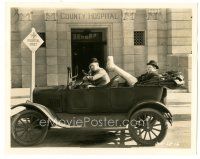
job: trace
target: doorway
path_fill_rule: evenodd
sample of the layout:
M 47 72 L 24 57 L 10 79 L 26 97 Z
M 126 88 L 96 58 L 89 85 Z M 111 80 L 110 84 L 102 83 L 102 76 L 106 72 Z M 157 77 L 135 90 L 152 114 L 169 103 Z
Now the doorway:
M 106 29 L 72 29 L 71 32 L 71 36 L 72 56 L 72 71 L 73 75 L 75 75 L 77 70 L 78 72 L 78 79 L 82 78 L 83 77 L 82 70 L 85 70 L 87 73 L 89 70 L 89 65 L 92 57 L 93 58 L 97 58 L 99 61 L 100 67 L 101 67 L 105 68 L 106 64 L 107 46 L 106 40 L 107 38 Z

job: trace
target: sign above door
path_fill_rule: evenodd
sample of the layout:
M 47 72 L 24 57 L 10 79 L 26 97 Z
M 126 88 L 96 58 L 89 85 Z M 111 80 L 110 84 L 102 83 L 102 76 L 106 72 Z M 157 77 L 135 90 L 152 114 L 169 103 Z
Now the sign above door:
M 102 40 L 102 33 L 100 32 L 84 32 L 80 33 L 72 33 L 72 42 L 84 42 L 82 41 L 89 42 L 101 42 Z

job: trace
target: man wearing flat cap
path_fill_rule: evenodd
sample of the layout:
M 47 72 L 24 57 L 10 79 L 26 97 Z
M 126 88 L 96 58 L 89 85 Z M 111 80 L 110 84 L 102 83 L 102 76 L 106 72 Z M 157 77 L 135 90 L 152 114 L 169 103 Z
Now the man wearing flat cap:
M 147 68 L 146 71 L 147 71 L 146 73 L 141 75 L 142 76 L 137 77 L 138 81 L 138 83 L 143 83 L 149 80 L 151 80 L 155 79 L 155 80 L 159 78 L 159 75 L 157 71 L 159 68 L 157 64 L 154 60 L 150 60 L 147 64 Z
M 103 68 L 99 67 L 99 63 L 97 59 L 96 58 L 92 58 L 91 61 L 90 65 L 89 66 L 90 72 L 89 70 L 89 75 L 84 77 L 83 80 L 91 82 L 94 86 L 103 86 L 109 83 L 110 81 L 109 75 L 107 73 Z

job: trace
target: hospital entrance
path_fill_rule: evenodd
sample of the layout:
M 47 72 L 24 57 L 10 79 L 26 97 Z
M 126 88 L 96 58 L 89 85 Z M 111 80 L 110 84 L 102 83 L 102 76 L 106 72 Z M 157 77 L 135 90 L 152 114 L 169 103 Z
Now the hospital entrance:
M 105 68 L 106 64 L 107 50 L 107 33 L 106 29 L 72 29 L 71 32 L 71 36 L 72 56 L 72 71 L 73 75 L 75 75 L 77 71 L 79 75 L 78 77 L 79 79 L 83 77 L 82 69 L 83 71 L 84 69 L 87 73 L 89 70 L 89 65 L 91 61 L 91 58 L 97 58 L 99 61 L 100 67 L 101 67 Z

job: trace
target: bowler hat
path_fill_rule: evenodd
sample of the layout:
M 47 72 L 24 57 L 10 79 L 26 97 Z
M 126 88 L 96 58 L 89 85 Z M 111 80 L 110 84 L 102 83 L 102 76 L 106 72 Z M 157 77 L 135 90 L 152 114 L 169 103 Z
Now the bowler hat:
M 91 58 L 90 64 L 91 63 L 95 63 L 93 62 L 99 63 L 98 59 L 96 58 Z
M 157 61 L 151 60 L 147 63 L 147 65 L 151 65 L 155 67 L 157 69 L 159 69 L 159 67 L 156 62 Z

